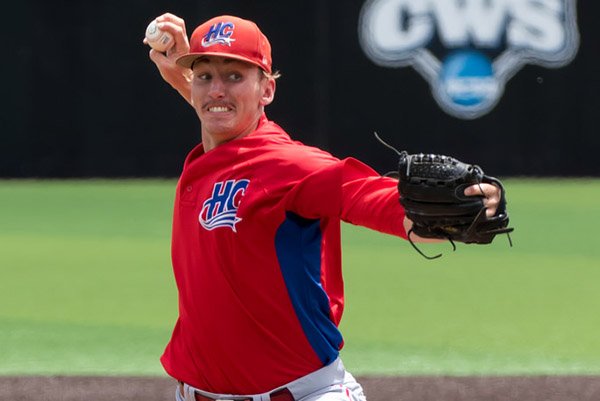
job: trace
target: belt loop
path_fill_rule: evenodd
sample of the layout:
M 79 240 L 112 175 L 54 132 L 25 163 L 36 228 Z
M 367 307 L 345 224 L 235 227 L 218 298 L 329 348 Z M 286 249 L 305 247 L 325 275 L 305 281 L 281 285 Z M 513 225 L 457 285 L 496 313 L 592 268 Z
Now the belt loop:
M 183 390 L 183 383 L 179 381 L 176 387 L 176 392 L 175 397 L 176 401 L 185 401 L 184 396 L 185 398 L 185 394 Z
M 185 383 L 183 383 L 184 397 L 184 401 L 196 401 L 195 392 L 193 389 L 190 389 L 190 386 Z

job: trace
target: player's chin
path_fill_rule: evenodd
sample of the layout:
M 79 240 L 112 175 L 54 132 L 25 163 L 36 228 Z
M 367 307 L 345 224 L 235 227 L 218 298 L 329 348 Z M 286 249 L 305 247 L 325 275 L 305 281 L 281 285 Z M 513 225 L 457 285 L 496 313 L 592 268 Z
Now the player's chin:
M 221 123 L 213 121 L 204 121 L 202 125 L 203 125 L 203 130 L 215 139 L 219 141 L 226 142 L 239 136 L 239 129 L 234 125 L 225 123 Z
M 211 132 L 218 136 L 225 135 L 229 132 L 235 130 L 236 124 L 236 117 L 234 113 L 227 111 L 229 112 L 213 113 L 202 113 L 200 116 L 201 123 L 203 127 L 206 131 Z

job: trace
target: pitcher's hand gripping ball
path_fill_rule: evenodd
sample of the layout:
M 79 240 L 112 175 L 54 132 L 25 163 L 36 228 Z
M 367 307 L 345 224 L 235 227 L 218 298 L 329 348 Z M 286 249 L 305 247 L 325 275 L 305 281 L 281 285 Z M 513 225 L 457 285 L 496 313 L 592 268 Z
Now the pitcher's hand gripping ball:
M 506 207 L 505 191 L 501 182 L 496 178 L 486 175 L 479 166 L 464 163 L 452 157 L 434 154 L 411 154 L 396 151 L 399 156 L 398 170 L 400 202 L 404 208 L 406 215 L 414 224 L 407 234 L 409 240 L 415 249 L 424 256 L 432 259 L 440 256 L 428 257 L 421 252 L 410 238 L 412 233 L 424 238 L 445 239 L 449 240 L 455 249 L 454 241 L 466 243 L 490 244 L 496 235 L 513 232 L 513 228 L 508 227 L 509 219 Z M 498 186 L 501 191 L 501 197 L 495 216 L 486 217 L 485 195 L 473 196 L 463 195 L 466 187 L 488 183 Z
M 171 33 L 161 30 L 157 25 L 156 20 L 153 20 L 148 26 L 145 33 L 145 37 L 148 45 L 149 45 L 155 50 L 160 52 L 164 52 L 168 50 L 174 43 L 174 39 Z

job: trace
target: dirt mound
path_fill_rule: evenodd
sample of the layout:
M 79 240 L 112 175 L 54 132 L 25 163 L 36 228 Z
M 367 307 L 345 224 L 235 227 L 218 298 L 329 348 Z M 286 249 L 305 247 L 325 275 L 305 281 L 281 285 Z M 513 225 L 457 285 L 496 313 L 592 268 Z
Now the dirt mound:
M 600 400 L 600 376 L 546 376 L 524 377 L 358 377 L 366 392 L 368 401 L 596 401 Z M 58 376 L 54 377 L 0 377 L 0 400 L 7 401 L 174 401 L 175 384 L 173 380 L 168 378 L 142 377 L 73 377 Z

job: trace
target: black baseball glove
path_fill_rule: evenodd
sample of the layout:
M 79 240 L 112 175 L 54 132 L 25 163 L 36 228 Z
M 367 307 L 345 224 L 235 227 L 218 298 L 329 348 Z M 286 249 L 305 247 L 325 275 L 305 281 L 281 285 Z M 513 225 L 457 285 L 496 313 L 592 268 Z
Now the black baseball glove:
M 505 191 L 502 184 L 498 179 L 485 175 L 479 166 L 467 164 L 447 156 L 431 154 L 411 154 L 396 151 L 399 155 L 398 178 L 399 199 L 407 216 L 413 223 L 412 229 L 408 232 L 408 239 L 418 252 L 427 258 L 435 258 L 440 256 L 429 257 L 421 252 L 410 238 L 412 233 L 424 238 L 446 239 L 450 241 L 455 249 L 454 242 L 485 244 L 491 243 L 496 235 L 512 232 L 513 228 L 508 228 L 509 218 L 506 209 Z M 495 216 L 486 217 L 486 207 L 483 202 L 485 198 L 483 189 L 482 195 L 467 196 L 463 194 L 466 187 L 488 183 L 498 186 L 501 190 L 501 198 Z M 387 146 L 393 148 L 382 141 Z

